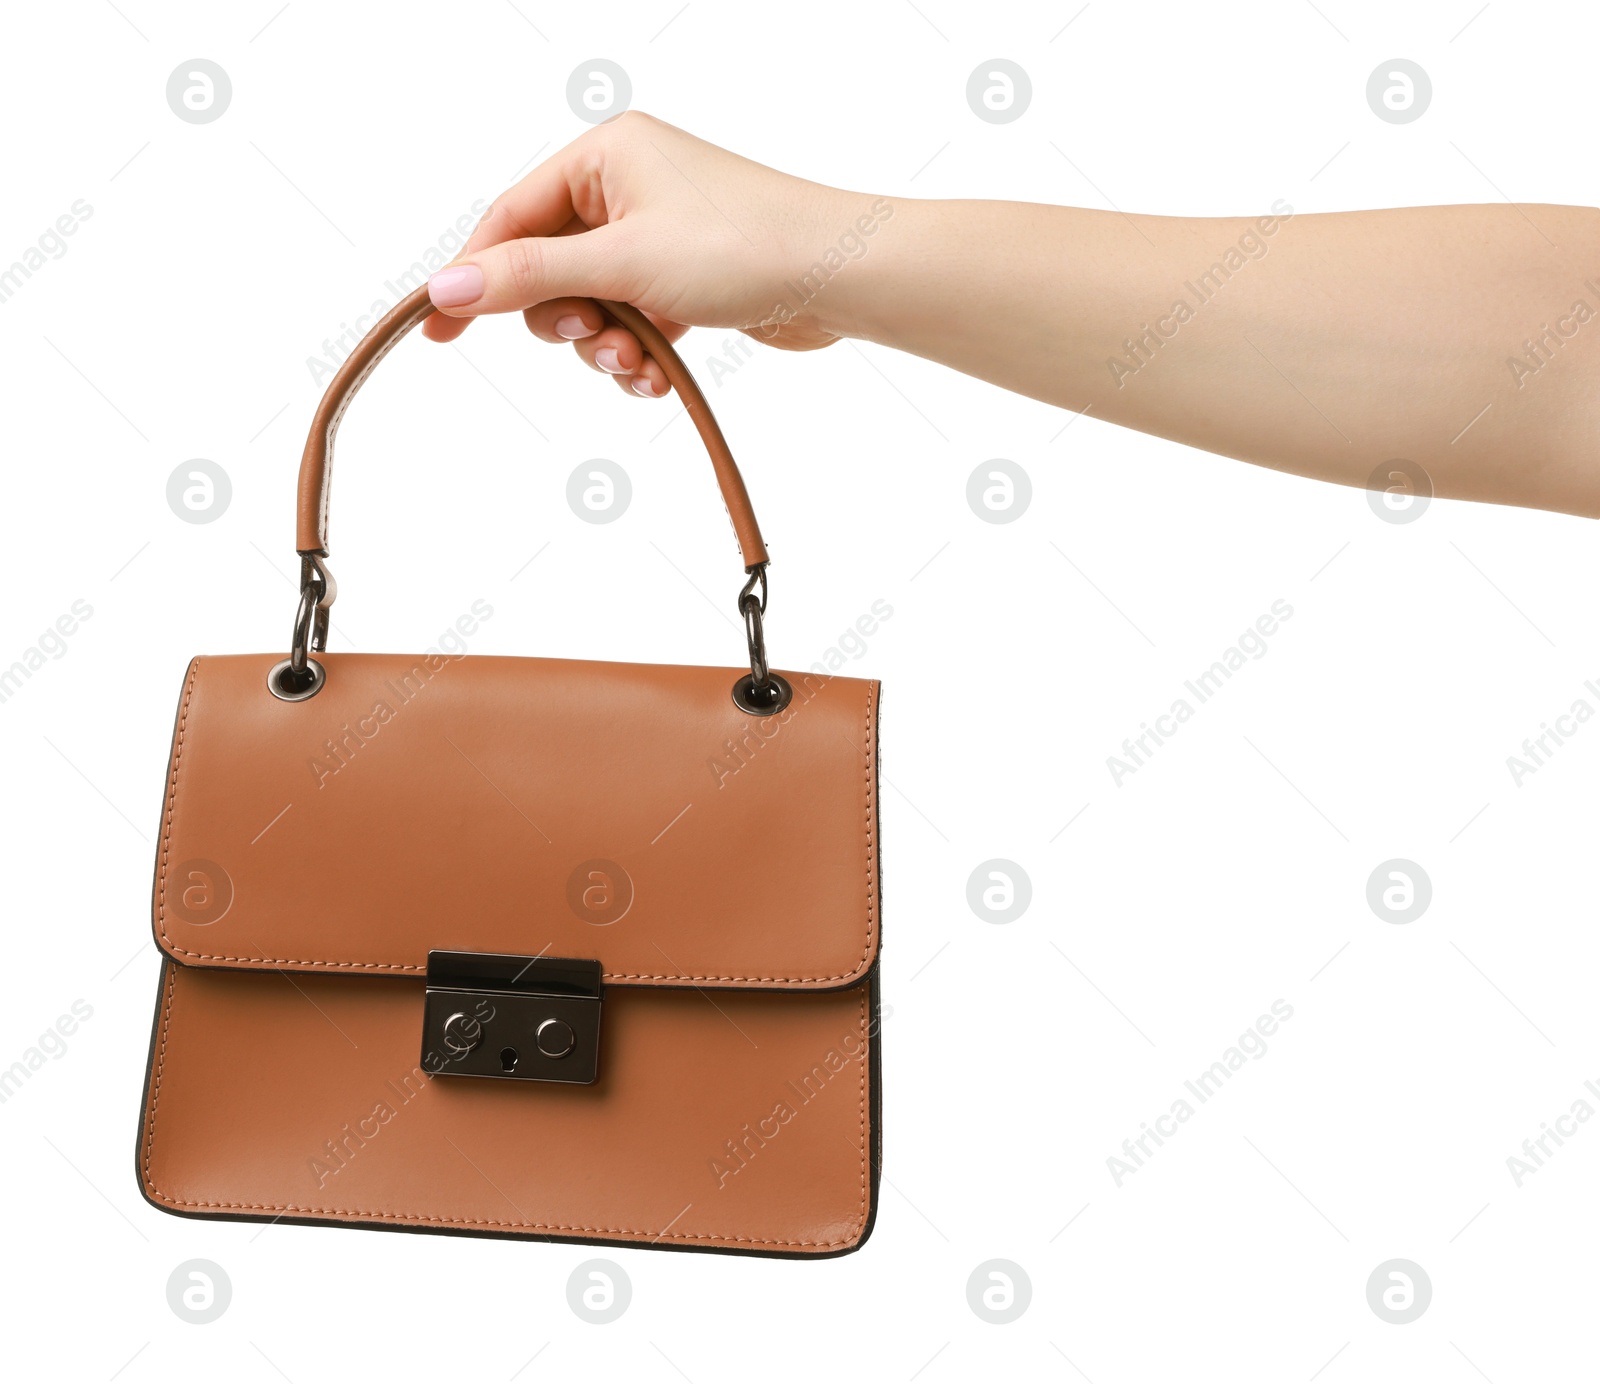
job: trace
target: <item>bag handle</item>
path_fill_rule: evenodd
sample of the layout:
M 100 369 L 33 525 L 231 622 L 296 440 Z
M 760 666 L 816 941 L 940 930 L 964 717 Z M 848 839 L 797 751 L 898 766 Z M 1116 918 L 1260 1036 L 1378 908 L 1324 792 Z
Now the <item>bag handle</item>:
M 414 291 L 375 325 L 340 366 L 318 406 L 303 455 L 299 477 L 297 550 L 303 555 L 328 556 L 328 513 L 334 442 L 341 419 L 363 383 L 394 346 L 434 311 L 425 285 Z M 741 473 L 701 389 L 672 345 L 649 319 L 631 305 L 599 301 L 603 315 L 632 332 L 660 365 L 694 421 L 709 454 L 748 572 L 769 560 Z
M 363 383 L 389 352 L 434 310 L 425 284 L 411 293 L 371 328 L 337 370 L 316 410 L 300 465 L 297 501 L 297 550 L 302 560 L 301 595 L 288 659 L 275 666 L 267 679 L 273 694 L 285 700 L 304 700 L 320 689 L 326 673 L 309 655 L 325 651 L 329 612 L 338 591 L 328 566 L 328 520 L 334 444 L 340 422 Z M 766 609 L 768 555 L 742 475 L 706 399 L 690 371 L 664 334 L 637 307 L 596 299 L 604 317 L 632 332 L 663 370 L 693 420 L 705 446 L 735 532 L 748 578 L 739 596 L 738 607 L 745 620 L 752 674 L 735 685 L 734 700 L 750 714 L 769 715 L 782 710 L 792 695 L 787 682 L 767 668 L 762 618 Z

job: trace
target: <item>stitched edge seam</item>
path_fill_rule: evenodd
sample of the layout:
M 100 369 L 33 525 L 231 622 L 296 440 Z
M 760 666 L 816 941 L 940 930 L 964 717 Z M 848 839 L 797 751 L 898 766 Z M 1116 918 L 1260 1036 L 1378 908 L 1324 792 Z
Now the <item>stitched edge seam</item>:
M 831 976 L 766 976 L 684 975 L 665 973 L 603 973 L 602 979 L 611 982 L 634 980 L 779 984 L 805 986 L 857 979 L 865 970 L 877 935 L 877 898 L 874 880 L 875 763 L 877 754 L 875 718 L 875 683 L 868 682 L 864 710 L 863 740 L 871 747 L 865 758 L 865 870 L 867 897 L 867 926 L 862 956 L 850 970 Z M 165 930 L 165 896 L 167 872 L 183 742 L 190 702 L 196 685 L 200 660 L 195 658 L 182 702 L 167 796 L 156 898 L 156 927 L 161 942 L 167 951 L 199 960 L 330 969 L 364 969 L 426 975 L 426 967 L 411 964 L 233 956 L 193 951 L 175 942 Z
M 422 319 L 433 311 L 431 301 L 424 300 L 424 304 L 397 334 L 381 347 L 351 384 L 325 430 L 317 543 L 326 553 L 334 445 L 336 433 L 344 415 L 357 393 L 376 368 Z
M 866 1038 L 868 991 L 862 990 L 858 1026 L 864 1042 L 860 1064 L 859 1136 L 861 1157 L 861 1192 L 855 1236 L 824 1242 L 801 1240 L 775 1240 L 723 1234 L 673 1234 L 641 1230 L 434 1216 L 400 1212 L 380 1212 L 257 1203 L 193 1201 L 171 1196 L 156 1187 L 151 1168 L 160 1095 L 175 989 L 176 968 L 167 971 L 157 1062 L 148 1098 L 143 1168 L 145 1191 L 166 1205 L 219 1210 L 259 1211 L 280 1214 L 300 1214 L 460 1226 L 495 1226 L 522 1231 L 542 1231 L 647 1237 L 653 1240 L 713 1241 L 779 1248 L 840 1248 L 858 1243 L 867 1218 L 867 1117 Z
M 163 817 L 162 840 L 157 877 L 155 905 L 157 934 L 164 945 L 169 943 L 165 927 L 165 906 L 170 847 L 177 794 L 177 785 L 187 720 L 201 660 L 197 656 L 191 663 L 178 718 Z

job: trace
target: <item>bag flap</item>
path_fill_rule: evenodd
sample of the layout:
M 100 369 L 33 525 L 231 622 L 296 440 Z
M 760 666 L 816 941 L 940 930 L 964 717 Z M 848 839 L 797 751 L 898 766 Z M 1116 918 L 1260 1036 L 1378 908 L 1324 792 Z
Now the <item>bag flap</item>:
M 740 670 L 480 656 L 325 654 L 326 684 L 313 697 L 292 704 L 268 693 L 273 655 L 196 658 L 189 668 L 178 712 L 157 857 L 153 921 L 158 945 L 181 965 L 423 976 L 431 949 L 599 959 L 607 984 L 779 989 L 842 989 L 868 973 L 878 951 L 877 682 L 787 673 L 795 694 L 787 710 L 765 719 L 741 712 L 729 695 Z

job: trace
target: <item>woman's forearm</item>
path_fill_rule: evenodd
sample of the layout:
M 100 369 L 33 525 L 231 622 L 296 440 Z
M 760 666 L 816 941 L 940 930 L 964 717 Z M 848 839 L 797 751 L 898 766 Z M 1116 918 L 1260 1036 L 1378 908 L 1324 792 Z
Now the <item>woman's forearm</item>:
M 1145 216 L 1018 203 L 877 198 L 806 182 L 736 156 L 652 118 L 631 112 L 582 136 L 499 198 L 474 233 L 461 262 L 436 274 L 429 287 L 442 314 L 424 328 L 436 340 L 453 340 L 475 315 L 521 309 L 537 336 L 573 342 L 582 358 L 633 394 L 663 398 L 668 381 L 630 333 L 604 322 L 592 298 L 623 298 L 655 316 L 671 336 L 692 325 L 735 326 L 774 346 L 806 350 L 854 335 L 912 352 L 1033 397 L 1206 450 L 1325 480 L 1363 486 L 1407 463 L 1439 495 L 1600 515 L 1600 210 L 1555 206 L 1460 206 L 1302 215 L 1281 201 L 1258 216 L 1215 219 Z
M 1600 515 L 1600 210 L 1555 206 L 1460 206 L 1327 214 L 1296 214 L 1282 201 L 1260 217 L 1216 219 L 1143 216 L 1016 203 L 894 201 L 861 259 L 832 278 L 814 310 L 827 329 L 903 349 L 1037 398 L 1210 451 L 1325 480 L 1361 486 L 1391 459 L 1406 459 L 1427 471 L 1435 494 Z

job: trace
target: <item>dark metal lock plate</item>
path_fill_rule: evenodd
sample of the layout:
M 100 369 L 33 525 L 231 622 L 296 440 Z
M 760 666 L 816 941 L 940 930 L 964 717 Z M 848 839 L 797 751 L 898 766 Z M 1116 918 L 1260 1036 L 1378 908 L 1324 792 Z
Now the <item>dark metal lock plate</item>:
M 588 1084 L 597 1079 L 601 999 L 601 965 L 592 960 L 444 951 L 429 952 L 423 1021 L 422 1066 L 429 1073 L 530 1081 Z

